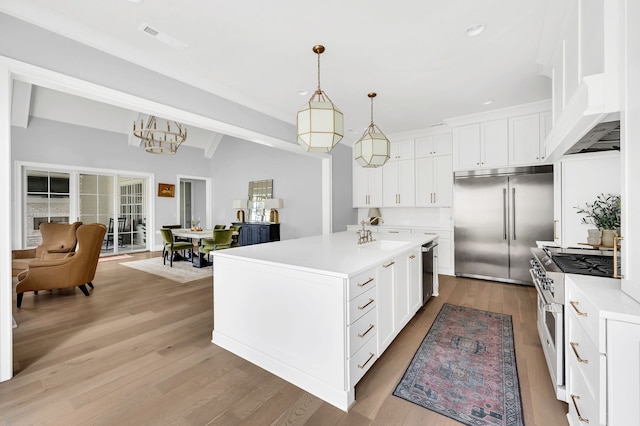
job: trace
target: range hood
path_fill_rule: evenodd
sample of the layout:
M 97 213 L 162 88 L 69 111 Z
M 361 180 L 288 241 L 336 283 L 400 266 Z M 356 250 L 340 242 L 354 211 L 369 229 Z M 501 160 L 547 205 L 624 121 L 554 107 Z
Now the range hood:
M 616 150 L 620 152 L 620 120 L 614 120 L 612 121 L 602 122 L 597 124 L 573 145 L 570 149 L 566 151 L 566 154 L 574 154 Z

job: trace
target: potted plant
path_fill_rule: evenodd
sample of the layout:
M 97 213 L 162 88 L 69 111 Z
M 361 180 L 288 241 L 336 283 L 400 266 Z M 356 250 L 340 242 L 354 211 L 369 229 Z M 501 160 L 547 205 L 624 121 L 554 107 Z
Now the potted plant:
M 602 245 L 607 246 L 613 246 L 614 242 L 613 238 L 616 236 L 621 222 L 621 200 L 620 195 L 608 194 L 600 194 L 593 203 L 586 203 L 585 207 L 577 207 L 577 214 L 583 214 L 582 223 L 595 225 L 602 233 Z

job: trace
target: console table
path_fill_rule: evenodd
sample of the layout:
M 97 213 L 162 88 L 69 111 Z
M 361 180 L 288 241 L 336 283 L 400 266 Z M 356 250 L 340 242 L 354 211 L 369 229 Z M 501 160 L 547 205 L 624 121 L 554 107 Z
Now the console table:
M 244 246 L 269 242 L 278 241 L 280 240 L 280 223 L 275 223 L 261 222 L 257 223 L 251 222 L 234 222 L 233 225 L 242 227 L 239 236 L 238 242 L 240 246 Z

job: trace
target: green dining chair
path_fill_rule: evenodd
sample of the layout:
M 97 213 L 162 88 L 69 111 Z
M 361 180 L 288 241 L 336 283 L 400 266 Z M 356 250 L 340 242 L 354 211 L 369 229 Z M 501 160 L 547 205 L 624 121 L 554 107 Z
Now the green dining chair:
M 214 228 L 213 235 L 213 239 L 209 244 L 205 242 L 200 248 L 199 250 L 204 253 L 207 253 L 207 257 L 209 260 L 209 253 L 214 251 L 231 248 L 233 230 L 229 229 L 221 230 L 222 229 L 215 230 Z
M 214 230 L 222 230 L 226 228 L 226 225 L 222 225 L 218 224 L 214 226 Z
M 194 247 L 193 243 L 189 242 L 181 242 L 175 241 L 172 233 L 171 229 L 167 229 L 161 228 L 160 231 L 164 242 L 163 247 L 163 265 L 166 265 L 166 258 L 168 254 L 170 257 L 170 267 L 172 267 L 173 258 L 174 252 L 189 250 L 190 254 L 190 258 L 193 258 L 193 251 Z
M 238 235 L 234 235 L 232 236 L 232 240 L 231 247 L 238 247 L 239 245 L 239 238 L 242 227 L 243 226 L 238 225 L 238 226 L 233 225 L 229 227 L 233 231 L 238 233 Z

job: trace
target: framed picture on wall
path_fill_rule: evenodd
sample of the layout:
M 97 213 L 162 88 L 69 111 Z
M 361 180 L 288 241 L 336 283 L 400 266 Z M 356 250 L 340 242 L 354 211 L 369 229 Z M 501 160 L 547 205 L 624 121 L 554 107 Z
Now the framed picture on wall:
M 175 191 L 175 185 L 173 184 L 159 183 L 158 186 L 158 197 L 174 197 Z

